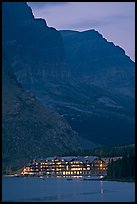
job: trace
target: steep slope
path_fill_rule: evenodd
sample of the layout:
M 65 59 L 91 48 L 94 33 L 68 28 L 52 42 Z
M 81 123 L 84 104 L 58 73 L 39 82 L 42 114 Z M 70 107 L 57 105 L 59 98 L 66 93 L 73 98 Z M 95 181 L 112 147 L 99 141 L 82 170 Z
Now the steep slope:
M 119 46 L 115 46 L 112 42 L 108 42 L 101 34 L 94 30 L 89 30 L 81 32 L 71 31 L 60 31 L 61 35 L 62 35 L 65 46 L 67 60 L 68 66 L 71 71 L 72 75 L 79 80 L 85 83 L 89 84 L 93 84 L 102 88 L 104 88 L 116 94 L 125 95 L 130 96 L 134 98 L 135 77 L 135 69 L 134 71 L 135 66 L 133 61 L 129 57 L 125 55 L 125 51 L 121 48 Z
M 69 106 L 60 109 L 64 114 L 71 125 L 77 132 L 87 138 L 87 139 L 92 138 L 91 140 L 98 143 L 107 144 L 113 144 L 134 142 L 135 134 L 135 123 L 134 119 L 135 105 L 134 97 L 135 99 L 135 65 L 131 59 L 126 55 L 124 50 L 103 38 L 101 34 L 94 30 L 90 30 L 81 32 L 68 30 L 60 31 L 63 38 L 65 47 L 67 64 L 71 73 L 71 77 L 81 85 L 76 93 L 85 94 L 87 101 L 85 104 L 84 108 L 76 108 Z M 85 101 L 85 100 L 81 98 L 81 103 Z
M 2 14 L 3 16 L 3 44 L 6 50 L 9 63 L 17 78 L 24 88 L 30 91 L 45 105 L 49 105 L 55 108 L 59 113 L 65 117 L 73 129 L 77 131 L 80 136 L 98 144 L 118 144 L 134 142 L 134 68 L 134 63 L 127 57 L 122 49 L 108 42 L 97 32 L 93 30 L 84 32 L 70 31 L 61 31 L 61 34 L 53 28 L 49 28 L 44 20 L 40 19 L 34 19 L 31 9 L 24 3 L 10 3 L 3 2 Z M 64 50 L 63 40 L 65 45 Z
M 23 84 L 26 89 L 31 89 L 34 91 L 36 90 L 45 83 L 45 79 L 50 81 L 50 77 L 53 81 L 57 78 L 63 78 L 65 74 L 65 70 L 63 68 L 65 63 L 64 61 L 65 55 L 63 42 L 60 33 L 54 28 L 49 28 L 47 25 L 45 20 L 41 19 L 34 19 L 31 9 L 25 2 L 2 2 L 2 32 L 3 36 L 2 42 L 6 50 L 9 62 L 18 80 Z
M 20 167 L 31 159 L 38 157 L 38 158 L 54 155 L 59 155 L 66 151 L 75 150 L 80 148 L 79 139 L 77 135 L 71 128 L 67 123 L 65 119 L 53 110 L 43 106 L 32 96 L 24 91 L 21 86 L 17 81 L 15 76 L 11 72 L 8 65 L 7 61 L 3 58 L 2 73 L 2 142 L 3 172 L 9 165 L 13 170 Z

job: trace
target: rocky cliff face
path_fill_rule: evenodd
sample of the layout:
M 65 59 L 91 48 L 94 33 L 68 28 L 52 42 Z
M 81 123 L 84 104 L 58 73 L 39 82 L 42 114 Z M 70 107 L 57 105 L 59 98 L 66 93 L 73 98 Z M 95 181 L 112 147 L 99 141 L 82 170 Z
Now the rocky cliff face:
M 37 101 L 35 97 L 30 94 L 29 92 L 25 92 L 22 87 L 17 81 L 15 76 L 11 71 L 7 61 L 4 54 L 2 61 L 2 142 L 3 172 L 5 172 L 5 169 L 10 166 L 14 170 L 23 166 L 27 162 L 31 159 L 38 157 L 39 158 L 43 158 L 49 156 L 62 155 L 63 152 L 80 149 L 81 147 L 77 133 L 73 131 L 64 118 L 60 115 L 53 109 L 41 105 L 41 103 Z
M 135 66 L 133 61 L 129 57 L 125 55 L 125 51 L 121 48 L 119 46 L 115 46 L 112 42 L 108 42 L 101 34 L 94 30 L 90 30 L 81 32 L 69 31 L 60 31 L 64 41 L 65 47 L 66 52 L 67 62 L 71 71 L 72 75 L 79 80 L 87 84 L 93 84 L 102 88 L 109 90 L 114 93 L 117 94 L 129 96 L 134 98 L 135 76 Z
M 34 19 L 31 9 L 24 3 L 10 3 L 3 2 L 2 12 L 3 20 L 3 46 L 6 51 L 6 55 L 11 69 L 24 89 L 26 89 L 33 93 L 38 100 L 42 102 L 45 106 L 49 105 L 58 111 L 68 122 L 71 127 L 82 137 L 93 143 L 107 145 L 120 144 L 134 142 L 134 85 L 134 64 L 125 54 L 124 50 L 113 44 L 108 42 L 96 31 L 92 30 L 84 32 L 70 31 L 57 31 L 53 28 L 49 28 L 44 20 L 40 19 Z
M 49 28 L 46 23 L 44 19 L 34 19 L 32 12 L 30 8 L 26 3 L 22 2 L 18 2 L 8 3 L 4 2 L 2 5 L 3 40 L 3 44 L 6 50 L 11 67 L 15 74 L 17 78 L 23 85 L 26 89 L 30 89 L 34 90 L 37 89 L 40 84 L 42 85 L 47 80 L 59 78 L 64 77 L 66 71 L 64 68 L 65 64 L 64 60 L 65 56 L 64 47 L 60 33 L 53 28 Z

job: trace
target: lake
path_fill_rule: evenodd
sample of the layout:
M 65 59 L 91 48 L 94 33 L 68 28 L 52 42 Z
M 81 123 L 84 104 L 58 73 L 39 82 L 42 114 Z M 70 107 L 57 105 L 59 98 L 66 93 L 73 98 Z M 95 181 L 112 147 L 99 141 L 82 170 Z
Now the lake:
M 47 178 L 41 179 L 43 178 L 29 177 L 2 177 L 2 201 L 13 202 L 70 202 L 135 202 L 135 182 L 121 182 L 111 181 L 87 180 L 83 180 L 83 178 L 72 178 L 72 180 L 67 180 L 67 178 Z

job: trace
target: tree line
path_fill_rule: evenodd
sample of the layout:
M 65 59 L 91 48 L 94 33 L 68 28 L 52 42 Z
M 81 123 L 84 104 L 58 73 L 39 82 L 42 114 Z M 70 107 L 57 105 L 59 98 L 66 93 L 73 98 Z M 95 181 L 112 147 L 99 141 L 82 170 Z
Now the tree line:
M 129 145 L 125 145 L 121 146 L 120 145 L 114 146 L 110 146 L 100 147 L 92 149 L 86 150 L 88 149 L 76 151 L 71 151 L 64 153 L 60 156 L 83 156 L 87 155 L 91 156 L 90 155 L 101 157 L 116 157 L 123 156 L 123 157 L 127 155 L 135 155 L 135 145 L 133 144 Z
M 135 177 L 135 156 L 133 155 L 126 155 L 125 157 L 124 155 L 122 159 L 117 159 L 119 160 L 113 161 L 113 160 L 109 163 L 107 171 L 107 175 L 106 178 L 115 179 L 133 179 L 134 181 Z

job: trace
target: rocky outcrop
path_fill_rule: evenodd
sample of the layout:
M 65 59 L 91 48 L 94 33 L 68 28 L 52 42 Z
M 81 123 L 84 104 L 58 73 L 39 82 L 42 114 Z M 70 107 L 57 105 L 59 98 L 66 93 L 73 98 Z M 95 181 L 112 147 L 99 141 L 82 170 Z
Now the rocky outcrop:
M 65 62 L 64 60 L 65 56 L 64 47 L 61 35 L 55 28 L 49 28 L 46 23 L 44 19 L 34 19 L 31 9 L 26 3 L 22 2 L 15 2 L 11 3 L 3 2 L 2 6 L 3 40 L 3 44 L 8 56 L 9 63 L 17 78 L 23 85 L 27 89 L 37 89 L 38 84 L 43 84 L 47 80 L 65 77 L 66 70 L 64 70 Z
M 11 69 L 15 75 L 18 81 L 25 90 L 29 90 L 45 106 L 49 105 L 61 114 L 67 121 L 73 130 L 74 130 L 82 137 L 94 143 L 106 145 L 120 144 L 134 142 L 135 129 L 134 120 L 134 63 L 125 54 L 124 50 L 107 41 L 96 30 L 91 30 L 83 32 L 71 31 L 58 31 L 53 28 L 49 28 L 44 20 L 34 18 L 31 10 L 26 3 L 20 2 L 14 4 L 3 2 L 2 6 L 3 34 L 3 46 L 6 52 L 7 59 Z
M 87 84 L 93 84 L 102 88 L 109 90 L 113 93 L 123 95 L 129 96 L 135 98 L 134 92 L 135 82 L 135 66 L 133 61 L 126 55 L 124 50 L 118 46 L 115 46 L 112 42 L 108 42 L 102 35 L 93 29 L 94 30 L 90 30 L 81 32 L 69 31 L 60 31 L 64 41 L 67 60 L 70 70 L 72 74 L 77 80 L 82 81 Z
M 4 174 L 8 166 L 13 170 L 20 168 L 34 158 L 44 158 L 48 156 L 62 155 L 63 153 L 74 150 L 77 150 L 81 148 L 79 138 L 76 132 L 71 129 L 64 117 L 60 115 L 52 108 L 47 107 L 42 105 L 31 93 L 25 91 L 16 79 L 15 75 L 12 72 L 3 52 L 4 56 L 2 60 L 2 146 L 3 172 Z

